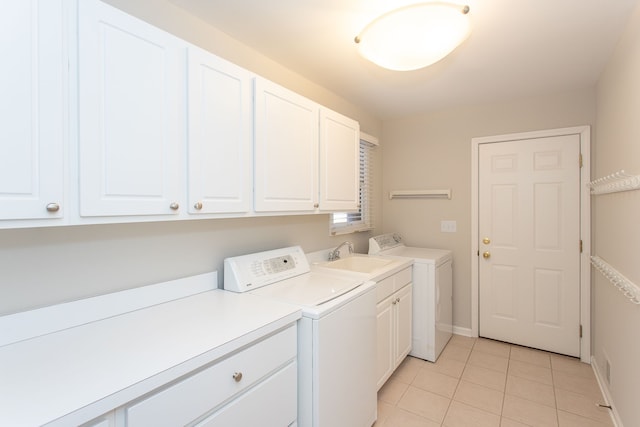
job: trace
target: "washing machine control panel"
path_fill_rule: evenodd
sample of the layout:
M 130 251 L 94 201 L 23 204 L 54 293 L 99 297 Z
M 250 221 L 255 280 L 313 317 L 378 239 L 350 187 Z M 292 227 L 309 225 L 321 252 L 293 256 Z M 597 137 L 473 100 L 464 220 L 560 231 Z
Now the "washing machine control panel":
M 224 289 L 236 292 L 245 292 L 275 283 L 310 271 L 310 267 L 303 250 L 298 246 L 267 251 L 224 259 Z
M 397 247 L 403 245 L 402 239 L 400 235 L 396 233 L 389 233 L 369 238 L 369 254 L 378 254 L 382 251 Z

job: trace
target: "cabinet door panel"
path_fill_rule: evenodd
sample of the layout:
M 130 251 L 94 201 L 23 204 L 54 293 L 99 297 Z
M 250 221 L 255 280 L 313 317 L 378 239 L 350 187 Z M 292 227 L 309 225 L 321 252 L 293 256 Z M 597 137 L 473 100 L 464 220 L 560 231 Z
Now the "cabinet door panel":
M 189 167 L 189 213 L 204 213 L 247 212 L 251 209 L 252 169 L 252 74 L 205 51 L 190 47 L 188 64 L 189 68 L 189 125 L 188 163 Z
M 412 346 L 412 285 L 410 284 L 399 291 L 396 295 L 399 300 L 396 305 L 397 309 L 397 350 L 395 362 L 395 366 L 398 366 L 411 350 Z
M 255 211 L 313 211 L 317 203 L 318 187 L 318 129 L 319 109 L 318 105 L 307 99 L 263 79 L 256 79 L 255 102 L 255 122 L 256 126 L 255 145 Z
M 34 1 L 6 2 L 0 15 L 0 48 L 3 54 L 3 65 L 0 72 L 0 182 L 0 219 L 60 218 L 63 212 L 64 165 L 65 95 L 65 54 L 63 9 L 61 1 L 42 0 Z M 46 207 L 50 203 L 57 203 L 60 209 L 49 212 Z
M 322 107 L 320 119 L 320 209 L 324 211 L 352 211 L 358 209 L 359 177 L 359 126 L 358 122 Z
M 394 312 L 392 303 L 394 295 L 384 300 L 377 304 L 377 345 L 376 368 L 377 389 L 379 390 L 389 377 L 395 368 L 394 363 L 394 352 L 395 346 L 393 342 L 394 338 Z
M 182 181 L 181 175 L 184 152 L 184 84 L 185 44 L 174 37 L 118 10 L 95 0 L 79 2 L 79 98 L 80 196 L 81 216 L 108 215 L 145 215 L 178 213 L 169 206 L 180 201 Z

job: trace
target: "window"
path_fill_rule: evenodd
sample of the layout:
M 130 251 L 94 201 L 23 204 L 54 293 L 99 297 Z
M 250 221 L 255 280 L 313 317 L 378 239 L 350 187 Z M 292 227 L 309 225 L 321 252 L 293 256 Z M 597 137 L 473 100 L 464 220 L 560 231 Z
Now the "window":
M 377 145 L 377 138 L 361 134 L 360 145 L 360 170 L 359 179 L 360 183 L 359 194 L 359 210 L 356 212 L 350 212 L 332 213 L 330 220 L 330 235 L 337 235 L 369 230 L 372 228 L 372 216 L 373 194 L 372 188 L 373 172 L 373 154 L 374 150 Z

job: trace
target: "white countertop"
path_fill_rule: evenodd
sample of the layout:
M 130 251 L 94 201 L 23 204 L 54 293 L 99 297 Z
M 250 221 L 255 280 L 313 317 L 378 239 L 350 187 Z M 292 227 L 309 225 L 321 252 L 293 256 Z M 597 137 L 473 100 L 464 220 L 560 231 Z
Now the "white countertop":
M 187 297 L 0 347 L 0 426 L 70 425 L 88 421 L 135 398 L 244 346 L 256 339 L 280 329 L 300 318 L 300 310 L 293 306 L 269 300 L 250 294 L 237 294 L 220 290 L 212 290 Z

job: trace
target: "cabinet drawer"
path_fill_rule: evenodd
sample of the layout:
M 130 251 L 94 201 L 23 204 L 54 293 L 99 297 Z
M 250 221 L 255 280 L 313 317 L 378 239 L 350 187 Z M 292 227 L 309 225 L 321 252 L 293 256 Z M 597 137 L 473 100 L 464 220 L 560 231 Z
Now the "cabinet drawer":
M 394 275 L 394 282 L 395 290 L 401 289 L 405 285 L 412 281 L 412 267 L 409 267 L 402 270 Z
M 392 275 L 381 280 L 376 283 L 376 301 L 379 302 L 386 298 L 412 281 L 412 267 L 408 267 Z
M 297 414 L 297 363 L 292 363 L 288 366 L 238 398 L 222 408 L 217 412 L 194 427 L 260 426 L 265 427 L 281 427 L 288 426 L 296 420 Z
M 169 426 L 184 425 L 198 418 L 235 395 L 241 392 L 292 360 L 296 357 L 297 339 L 296 326 L 294 325 L 281 332 L 219 362 L 185 379 L 125 408 L 125 413 L 128 426 Z M 242 373 L 242 378 L 237 381 L 234 377 L 234 373 Z
M 394 293 L 395 289 L 394 288 L 394 276 L 390 276 L 381 280 L 376 283 L 376 299 L 378 303 L 383 300 L 389 296 Z

